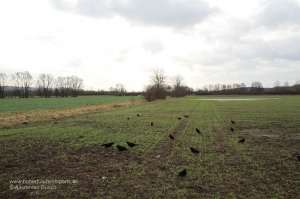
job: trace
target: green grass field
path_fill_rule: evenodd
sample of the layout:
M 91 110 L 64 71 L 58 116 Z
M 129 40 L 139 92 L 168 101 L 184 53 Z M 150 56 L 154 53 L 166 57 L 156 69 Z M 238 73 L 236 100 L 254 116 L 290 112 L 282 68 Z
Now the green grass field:
M 232 97 L 205 96 L 201 97 L 172 98 L 165 100 L 79 115 L 56 120 L 37 122 L 0 128 L 0 198 L 64 198 L 187 198 L 297 198 L 300 194 L 300 163 L 296 156 L 300 151 L 300 96 L 256 96 Z M 64 179 L 77 180 L 72 184 L 54 184 L 54 189 L 34 190 L 10 190 L 10 181 L 19 179 L 60 180 Z M 55 108 L 110 101 L 106 98 L 102 99 L 85 97 L 76 99 L 57 99 L 53 102 L 39 105 L 39 108 Z M 35 105 L 26 106 L 27 102 L 16 99 L 17 107 L 11 107 L 13 102 L 1 100 L 0 111 L 25 111 L 36 109 Z M 128 151 L 118 152 L 116 144 L 128 147 Z M 101 144 L 114 141 L 114 147 L 104 148 Z M 179 177 L 177 173 L 183 169 L 187 169 L 187 176 Z M 126 141 L 137 143 L 136 147 L 130 148 L 126 145 Z M 200 154 L 191 153 L 190 146 L 198 149 Z M 243 99 L 245 100 L 207 100 L 205 99 Z M 245 138 L 245 143 L 239 143 L 240 138 Z M 196 133 L 195 128 L 200 128 L 201 134 Z M 174 136 L 175 140 L 169 139 L 169 133 Z M 33 100 L 41 101 L 41 99 L 29 99 L 31 105 Z M 120 100 L 112 97 L 111 101 Z M 149 122 L 155 123 L 152 127 Z M 188 114 L 188 118 L 182 117 Z M 235 124 L 230 123 L 234 120 Z
M 16 98 L 8 99 L 10 98 L 4 99 L 0 99 L 0 113 L 15 112 L 20 112 L 36 110 L 54 109 L 69 108 L 77 107 L 87 105 L 107 104 L 114 102 L 120 102 L 127 101 L 131 99 L 138 99 L 142 97 L 134 97 L 126 96 L 122 97 L 114 96 L 81 96 L 79 97 L 56 98 L 55 97 L 49 98 L 36 98 L 22 99 Z

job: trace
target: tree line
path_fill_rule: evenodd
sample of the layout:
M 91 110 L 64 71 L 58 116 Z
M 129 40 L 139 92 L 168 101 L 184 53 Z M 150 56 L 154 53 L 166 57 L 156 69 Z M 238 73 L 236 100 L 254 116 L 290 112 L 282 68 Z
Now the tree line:
M 104 90 L 96 91 L 83 89 L 83 80 L 76 76 L 64 76 L 54 77 L 53 75 L 44 73 L 39 75 L 36 80 L 28 71 L 21 72 L 17 72 L 9 76 L 4 73 L 0 73 L 0 98 L 9 97 L 14 97 L 27 98 L 33 96 L 38 96 L 47 98 L 50 97 L 67 97 L 71 96 L 75 97 L 79 95 L 105 95 L 130 96 L 143 95 L 147 101 L 152 101 L 158 99 L 165 99 L 169 96 L 174 97 L 183 97 L 187 95 L 249 95 L 272 94 L 300 94 L 300 81 L 297 81 L 293 86 L 286 82 L 282 84 L 278 81 L 274 82 L 274 86 L 271 88 L 265 88 L 261 82 L 255 81 L 248 86 L 244 83 L 222 84 L 221 83 L 215 84 L 210 84 L 205 86 L 201 89 L 194 90 L 186 85 L 184 83 L 184 79 L 178 74 L 170 83 L 169 79 L 161 69 L 154 70 L 150 78 L 150 84 L 145 87 L 144 91 L 136 92 L 128 92 L 123 84 L 117 84 L 108 90 Z
M 183 97 L 187 95 L 253 95 L 284 94 L 300 94 L 300 81 L 296 81 L 295 84 L 290 86 L 288 82 L 282 84 L 278 81 L 274 82 L 274 87 L 270 88 L 264 88 L 263 84 L 259 81 L 253 81 L 249 87 L 244 83 L 222 84 L 210 84 L 205 86 L 201 89 L 194 90 L 187 86 L 183 85 L 183 79 L 181 76 L 177 76 L 174 81 L 173 85 L 167 85 L 166 82 L 167 76 L 160 70 L 155 70 L 151 78 L 152 82 L 144 91 L 144 96 L 147 101 L 152 101 L 158 99 L 164 99 L 168 96 L 177 97 Z
M 194 94 L 199 95 L 259 95 L 278 94 L 282 94 L 280 95 L 287 94 L 300 94 L 300 81 L 296 81 L 294 85 L 289 85 L 288 81 L 283 84 L 282 84 L 278 81 L 274 82 L 274 86 L 270 88 L 268 88 L 264 87 L 262 83 L 258 81 L 254 81 L 248 86 L 244 83 L 222 84 L 210 84 L 203 87 L 203 89 L 199 89 L 194 92 Z
M 52 96 L 59 97 L 77 96 L 81 94 L 83 90 L 83 80 L 76 76 L 63 76 L 55 77 L 50 74 L 40 74 L 37 79 L 34 79 L 32 75 L 27 71 L 22 72 L 17 72 L 9 76 L 4 73 L 0 73 L 0 98 L 9 97 L 14 97 L 27 98 L 33 96 L 38 96 L 47 98 Z

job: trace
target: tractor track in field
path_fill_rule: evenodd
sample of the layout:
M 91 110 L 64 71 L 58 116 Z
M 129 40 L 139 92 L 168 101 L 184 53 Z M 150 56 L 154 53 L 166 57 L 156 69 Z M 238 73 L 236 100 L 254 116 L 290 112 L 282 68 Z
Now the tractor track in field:
M 151 151 L 144 156 L 145 162 L 150 162 L 155 159 L 156 160 L 163 159 L 167 159 L 170 155 L 175 145 L 176 140 L 177 142 L 177 137 L 178 137 L 185 132 L 183 131 L 186 129 L 188 122 L 188 120 L 186 119 L 182 119 L 177 126 L 169 131 L 168 132 L 165 136 L 165 138 L 161 139 Z M 169 137 L 169 134 L 172 134 L 175 138 L 175 140 L 171 140 Z
M 183 134 L 188 124 L 188 119 L 181 119 L 175 127 L 166 132 L 162 139 L 148 152 L 141 158 L 140 169 L 142 169 L 138 171 L 139 175 L 134 176 L 131 178 L 126 180 L 125 186 L 133 193 L 140 198 L 153 198 L 153 193 L 158 193 L 163 194 L 155 197 L 159 198 L 164 198 L 164 195 L 168 192 L 173 192 L 173 189 L 171 185 L 175 184 L 177 174 L 174 174 L 174 170 L 170 166 L 174 160 L 172 154 L 176 145 L 176 138 Z M 169 137 L 169 133 L 175 136 L 175 140 L 171 140 Z M 144 188 L 147 187 L 147 189 Z

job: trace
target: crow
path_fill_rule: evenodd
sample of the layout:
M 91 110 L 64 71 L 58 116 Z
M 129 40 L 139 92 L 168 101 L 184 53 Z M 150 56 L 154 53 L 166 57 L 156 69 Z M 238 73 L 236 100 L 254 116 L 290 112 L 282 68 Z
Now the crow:
M 173 140 L 176 138 L 171 134 L 169 134 L 169 138 Z
M 184 115 L 185 118 L 189 118 L 189 115 Z
M 197 128 L 195 129 L 198 134 L 200 134 L 202 132 Z
M 25 122 L 22 123 L 26 125 L 29 123 L 25 121 Z
M 137 116 L 138 117 L 140 117 L 142 115 L 138 113 Z
M 234 132 L 234 128 L 232 127 L 229 129 L 233 132 Z
M 245 142 L 245 138 L 241 138 L 238 142 L 239 143 L 244 143 Z
M 231 123 L 233 124 L 237 123 L 233 120 L 231 120 Z
M 110 147 L 115 143 L 111 142 L 109 143 L 102 144 L 102 146 L 104 146 L 106 148 Z
M 152 122 L 149 124 L 152 126 L 154 126 L 154 123 Z
M 137 144 L 130 142 L 126 142 L 129 147 L 133 147 L 137 146 Z
M 128 148 L 118 145 L 116 146 L 119 151 L 126 151 L 127 149 Z
M 195 154 L 199 154 L 199 150 L 196 149 L 192 147 L 190 147 L 191 152 Z
M 130 117 L 127 117 L 127 120 L 130 120 Z
M 179 117 L 176 119 L 180 120 L 183 118 Z
M 178 176 L 183 177 L 185 177 L 187 175 L 187 171 L 188 170 L 185 169 L 181 170 L 178 174 Z

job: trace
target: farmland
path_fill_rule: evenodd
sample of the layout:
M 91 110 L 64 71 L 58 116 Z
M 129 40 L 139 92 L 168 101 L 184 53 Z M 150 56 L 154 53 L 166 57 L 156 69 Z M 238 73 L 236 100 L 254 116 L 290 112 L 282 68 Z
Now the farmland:
M 40 97 L 26 99 L 14 98 L 10 99 L 8 98 L 0 100 L 0 113 L 22 112 L 26 112 L 34 110 L 60 109 L 61 108 L 72 108 L 87 105 L 107 104 L 107 103 L 127 101 L 130 99 L 135 99 L 140 97 L 130 97 L 126 96 L 122 97 L 114 96 L 100 96 L 102 97 L 94 96 L 78 96 L 80 97 L 75 97 L 57 98 L 53 97 L 49 98 L 38 98 Z
M 0 198 L 29 198 L 33 197 L 46 198 L 78 197 L 85 198 L 297 198 L 300 193 L 300 163 L 296 157 L 300 152 L 300 96 L 264 96 L 226 97 L 211 96 L 193 97 L 171 98 L 165 100 L 152 102 L 130 103 L 125 106 L 110 106 L 104 109 L 80 111 L 76 114 L 63 115 L 59 117 L 51 117 L 28 119 L 26 113 L 33 114 L 42 110 L 41 115 L 46 114 L 49 109 L 58 109 L 62 112 L 78 108 L 83 105 L 93 107 L 99 104 L 116 104 L 132 100 L 131 98 L 113 97 L 102 98 L 86 97 L 59 99 L 51 99 L 46 103 L 38 99 L 2 100 L 0 106 L 1 118 L 16 112 L 24 113 L 26 122 L 16 122 L 11 125 L 0 124 Z M 10 190 L 11 180 L 22 180 L 31 179 L 48 180 L 53 179 L 64 180 L 68 179 L 77 181 L 72 184 L 55 184 L 55 189 L 35 190 Z M 115 145 L 125 146 L 129 150 L 120 152 Z M 106 148 L 100 145 L 114 141 L 114 146 Z M 133 148 L 127 147 L 127 141 L 139 144 Z M 184 169 L 188 172 L 183 178 L 177 175 Z M 190 147 L 199 150 L 199 154 L 191 154 Z M 35 100 L 41 103 L 33 103 L 29 100 Z M 195 132 L 196 127 L 201 133 Z M 169 135 L 173 136 L 174 140 L 170 139 Z

